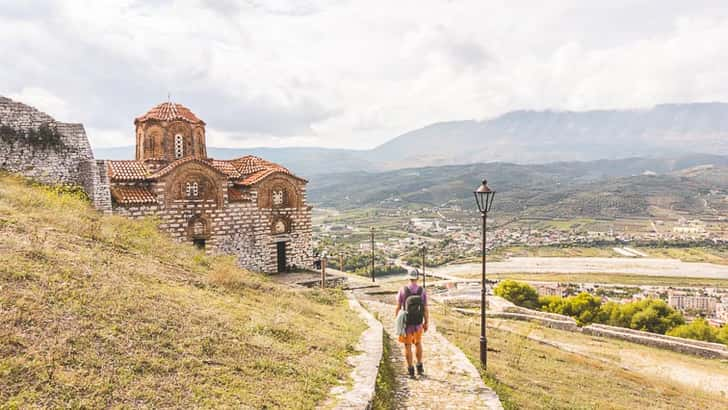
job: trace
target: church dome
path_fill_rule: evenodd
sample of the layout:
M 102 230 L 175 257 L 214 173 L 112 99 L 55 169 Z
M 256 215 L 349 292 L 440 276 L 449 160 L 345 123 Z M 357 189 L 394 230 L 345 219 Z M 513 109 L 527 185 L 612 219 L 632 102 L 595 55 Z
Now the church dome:
M 185 121 L 191 124 L 198 124 L 205 125 L 204 121 L 200 119 L 189 109 L 181 104 L 170 102 L 165 102 L 157 105 L 152 108 L 146 113 L 140 116 L 135 119 L 135 124 L 149 120 L 167 121 L 180 120 Z

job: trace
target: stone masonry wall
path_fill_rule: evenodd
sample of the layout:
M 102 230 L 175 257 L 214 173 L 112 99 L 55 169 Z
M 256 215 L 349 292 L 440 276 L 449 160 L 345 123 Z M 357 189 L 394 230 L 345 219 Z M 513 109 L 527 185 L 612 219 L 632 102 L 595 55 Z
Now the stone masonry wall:
M 12 142 L 2 141 L 0 145 L 0 169 L 19 174 L 48 184 L 72 184 L 82 186 L 89 197 L 95 199 L 96 193 L 95 183 L 98 178 L 98 171 L 91 147 L 82 124 L 73 124 L 58 122 L 48 115 L 30 106 L 0 96 L 0 125 L 9 127 L 21 133 L 25 133 L 31 130 L 37 130 L 42 126 L 46 126 L 57 131 L 61 135 L 62 146 L 51 146 L 47 147 L 35 146 L 19 139 Z
M 157 195 L 157 204 L 151 204 L 135 206 L 124 206 L 114 205 L 113 213 L 132 218 L 155 217 L 160 220 L 160 228 L 179 241 L 188 241 L 189 220 L 196 216 L 202 217 L 208 224 L 210 234 L 205 246 L 210 253 L 218 252 L 231 254 L 237 256 L 239 265 L 256 271 L 275 272 L 277 268 L 276 253 L 276 240 L 283 240 L 287 241 L 287 257 L 289 265 L 300 267 L 310 267 L 312 263 L 312 250 L 310 208 L 306 207 L 302 209 L 260 210 L 257 206 L 257 192 L 252 190 L 250 200 L 241 202 L 228 202 L 227 189 L 224 189 L 224 206 L 218 206 L 214 200 L 186 201 L 173 201 L 166 207 L 164 198 L 165 190 L 164 182 L 154 185 L 154 190 Z M 284 215 L 292 222 L 291 233 L 277 237 L 271 234 L 270 228 L 274 217 Z

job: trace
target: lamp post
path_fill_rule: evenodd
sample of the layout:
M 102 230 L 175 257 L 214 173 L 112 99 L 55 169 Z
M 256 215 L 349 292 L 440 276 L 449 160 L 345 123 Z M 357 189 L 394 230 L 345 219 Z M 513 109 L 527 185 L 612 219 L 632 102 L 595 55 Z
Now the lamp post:
M 325 251 L 323 251 L 321 257 L 321 287 L 323 290 L 326 286 L 326 273 L 327 255 Z
M 374 244 L 374 226 L 370 227 L 371 241 L 370 246 L 371 244 L 371 276 L 372 282 L 375 282 L 374 269 L 375 262 L 374 257 L 375 259 Z
M 422 277 L 423 282 L 422 283 L 423 288 L 426 288 L 426 270 L 425 272 L 426 264 L 426 247 L 424 244 L 422 247 L 422 273 L 423 279 Z
M 480 360 L 483 368 L 487 368 L 487 350 L 486 327 L 486 238 L 487 214 L 491 209 L 495 191 L 490 189 L 487 185 L 487 181 L 484 179 L 481 184 L 474 192 L 475 197 L 478 209 L 482 217 L 482 266 L 481 289 L 481 324 L 480 347 Z

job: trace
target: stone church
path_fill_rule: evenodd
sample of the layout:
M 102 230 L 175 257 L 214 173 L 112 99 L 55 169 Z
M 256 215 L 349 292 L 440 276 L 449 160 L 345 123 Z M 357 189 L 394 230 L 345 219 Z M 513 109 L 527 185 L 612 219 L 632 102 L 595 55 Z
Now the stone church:
M 178 103 L 166 102 L 154 107 L 134 120 L 136 135 L 136 160 L 98 160 L 100 184 L 109 187 L 110 199 L 106 211 L 134 218 L 156 216 L 161 222 L 161 227 L 178 240 L 188 242 L 212 252 L 221 252 L 237 255 L 241 266 L 263 272 L 279 272 L 298 267 L 310 267 L 312 263 L 311 208 L 306 201 L 306 180 L 295 175 L 284 167 L 254 156 L 247 156 L 230 160 L 216 160 L 207 156 L 205 123 L 186 107 Z

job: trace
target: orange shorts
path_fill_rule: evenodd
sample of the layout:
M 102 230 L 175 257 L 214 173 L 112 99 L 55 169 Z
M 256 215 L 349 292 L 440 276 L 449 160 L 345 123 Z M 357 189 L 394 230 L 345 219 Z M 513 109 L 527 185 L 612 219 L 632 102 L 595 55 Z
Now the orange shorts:
M 420 328 L 418 331 L 404 335 L 405 336 L 399 335 L 398 339 L 400 343 L 409 344 L 419 344 L 421 341 L 423 333 L 424 328 Z

